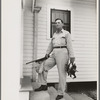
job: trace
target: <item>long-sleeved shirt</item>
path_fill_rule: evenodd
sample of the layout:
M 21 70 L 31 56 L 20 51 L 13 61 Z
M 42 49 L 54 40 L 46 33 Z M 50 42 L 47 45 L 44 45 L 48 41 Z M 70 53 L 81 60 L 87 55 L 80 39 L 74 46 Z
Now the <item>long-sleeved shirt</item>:
M 49 54 L 53 51 L 53 47 L 60 46 L 66 46 L 69 53 L 69 57 L 74 57 L 74 54 L 72 45 L 71 34 L 67 31 L 63 29 L 59 32 L 60 33 L 55 32 L 51 40 L 51 42 L 50 42 L 47 50 L 46 53 Z

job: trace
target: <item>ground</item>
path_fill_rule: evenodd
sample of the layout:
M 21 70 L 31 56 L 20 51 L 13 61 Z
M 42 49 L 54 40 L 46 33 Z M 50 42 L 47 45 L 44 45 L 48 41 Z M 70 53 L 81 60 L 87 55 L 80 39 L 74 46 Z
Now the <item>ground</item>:
M 69 82 L 68 87 L 66 91 L 66 94 L 63 99 L 60 100 L 97 100 L 97 92 L 96 85 L 97 87 L 96 82 L 82 82 L 80 83 L 70 83 Z M 30 100 L 55 100 L 55 99 L 57 95 L 57 89 L 56 91 L 57 87 L 57 84 L 55 87 L 55 84 L 48 84 L 48 89 L 47 91 L 37 92 L 33 92 L 35 91 L 30 92 Z M 33 83 L 33 89 L 37 88 L 38 87 L 39 87 L 36 82 L 34 85 Z

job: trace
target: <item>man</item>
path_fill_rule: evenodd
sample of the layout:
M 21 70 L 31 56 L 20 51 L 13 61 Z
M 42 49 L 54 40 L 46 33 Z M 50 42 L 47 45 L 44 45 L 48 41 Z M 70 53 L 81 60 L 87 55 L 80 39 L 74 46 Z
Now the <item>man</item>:
M 41 86 L 37 89 L 34 90 L 37 91 L 47 90 L 47 82 L 46 82 L 48 70 L 49 70 L 54 66 L 57 64 L 58 71 L 59 75 L 59 85 L 58 94 L 56 98 L 56 100 L 58 100 L 62 98 L 63 98 L 64 92 L 65 94 L 66 82 L 66 76 L 65 65 L 69 63 L 68 62 L 70 59 L 70 63 L 74 63 L 75 59 L 72 46 L 71 35 L 69 32 L 63 29 L 63 25 L 64 25 L 63 21 L 59 18 L 58 17 L 55 21 L 56 31 L 53 36 L 46 52 L 46 55 L 45 55 L 48 59 L 45 61 L 43 67 L 44 65 L 44 70 L 43 72 L 39 74 L 39 82 L 41 82 Z M 52 51 L 52 54 L 49 58 L 49 56 Z

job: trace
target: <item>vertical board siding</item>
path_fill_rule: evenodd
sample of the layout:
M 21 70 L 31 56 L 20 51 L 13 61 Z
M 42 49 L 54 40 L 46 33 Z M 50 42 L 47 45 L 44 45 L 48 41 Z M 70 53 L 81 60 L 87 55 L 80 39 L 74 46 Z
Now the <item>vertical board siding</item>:
M 57 5 L 61 7 L 69 7 L 71 8 L 71 12 L 73 12 L 72 17 L 72 19 L 71 19 L 73 23 L 70 24 L 73 24 L 73 33 L 72 33 L 74 36 L 73 46 L 75 54 L 77 67 L 78 67 L 77 70 L 80 71 L 76 73 L 77 77 L 75 80 L 71 79 L 68 75 L 67 81 L 71 82 L 84 81 L 96 81 L 97 79 L 97 43 L 97 31 L 96 26 L 97 28 L 96 17 L 96 4 L 95 0 L 37 0 L 37 6 L 41 6 L 42 8 L 41 10 L 38 14 L 38 26 L 37 34 L 38 32 L 37 43 L 37 57 L 39 58 L 44 56 L 48 45 L 50 41 L 50 39 L 47 39 L 47 21 L 48 23 L 47 16 L 47 5 Z M 54 68 L 49 71 L 48 78 L 48 82 L 58 82 L 58 73 L 56 65 Z
M 26 76 L 30 76 L 31 78 L 32 74 L 32 64 L 26 65 L 26 62 L 32 61 L 33 59 L 33 54 L 34 56 L 33 52 L 34 48 L 33 47 L 34 43 L 33 45 L 33 28 L 34 30 L 33 21 L 34 23 L 33 19 L 32 6 L 32 0 L 25 0 L 26 4 L 25 2 L 24 15 L 24 35 L 23 39 L 24 37 L 23 42 L 24 43 L 23 50 L 23 75 Z

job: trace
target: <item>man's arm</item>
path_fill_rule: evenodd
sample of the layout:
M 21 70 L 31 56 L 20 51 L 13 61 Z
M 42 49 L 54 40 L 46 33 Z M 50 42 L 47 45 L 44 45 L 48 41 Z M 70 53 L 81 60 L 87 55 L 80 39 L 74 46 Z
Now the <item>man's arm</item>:
M 46 51 L 46 55 L 47 53 L 48 55 L 52 52 L 53 48 L 52 39 L 51 42 L 50 42 L 48 47 Z
M 65 37 L 66 38 L 67 48 L 69 53 L 70 61 L 71 62 L 73 63 L 75 60 L 73 48 L 72 43 L 71 36 L 72 35 L 68 32 Z

